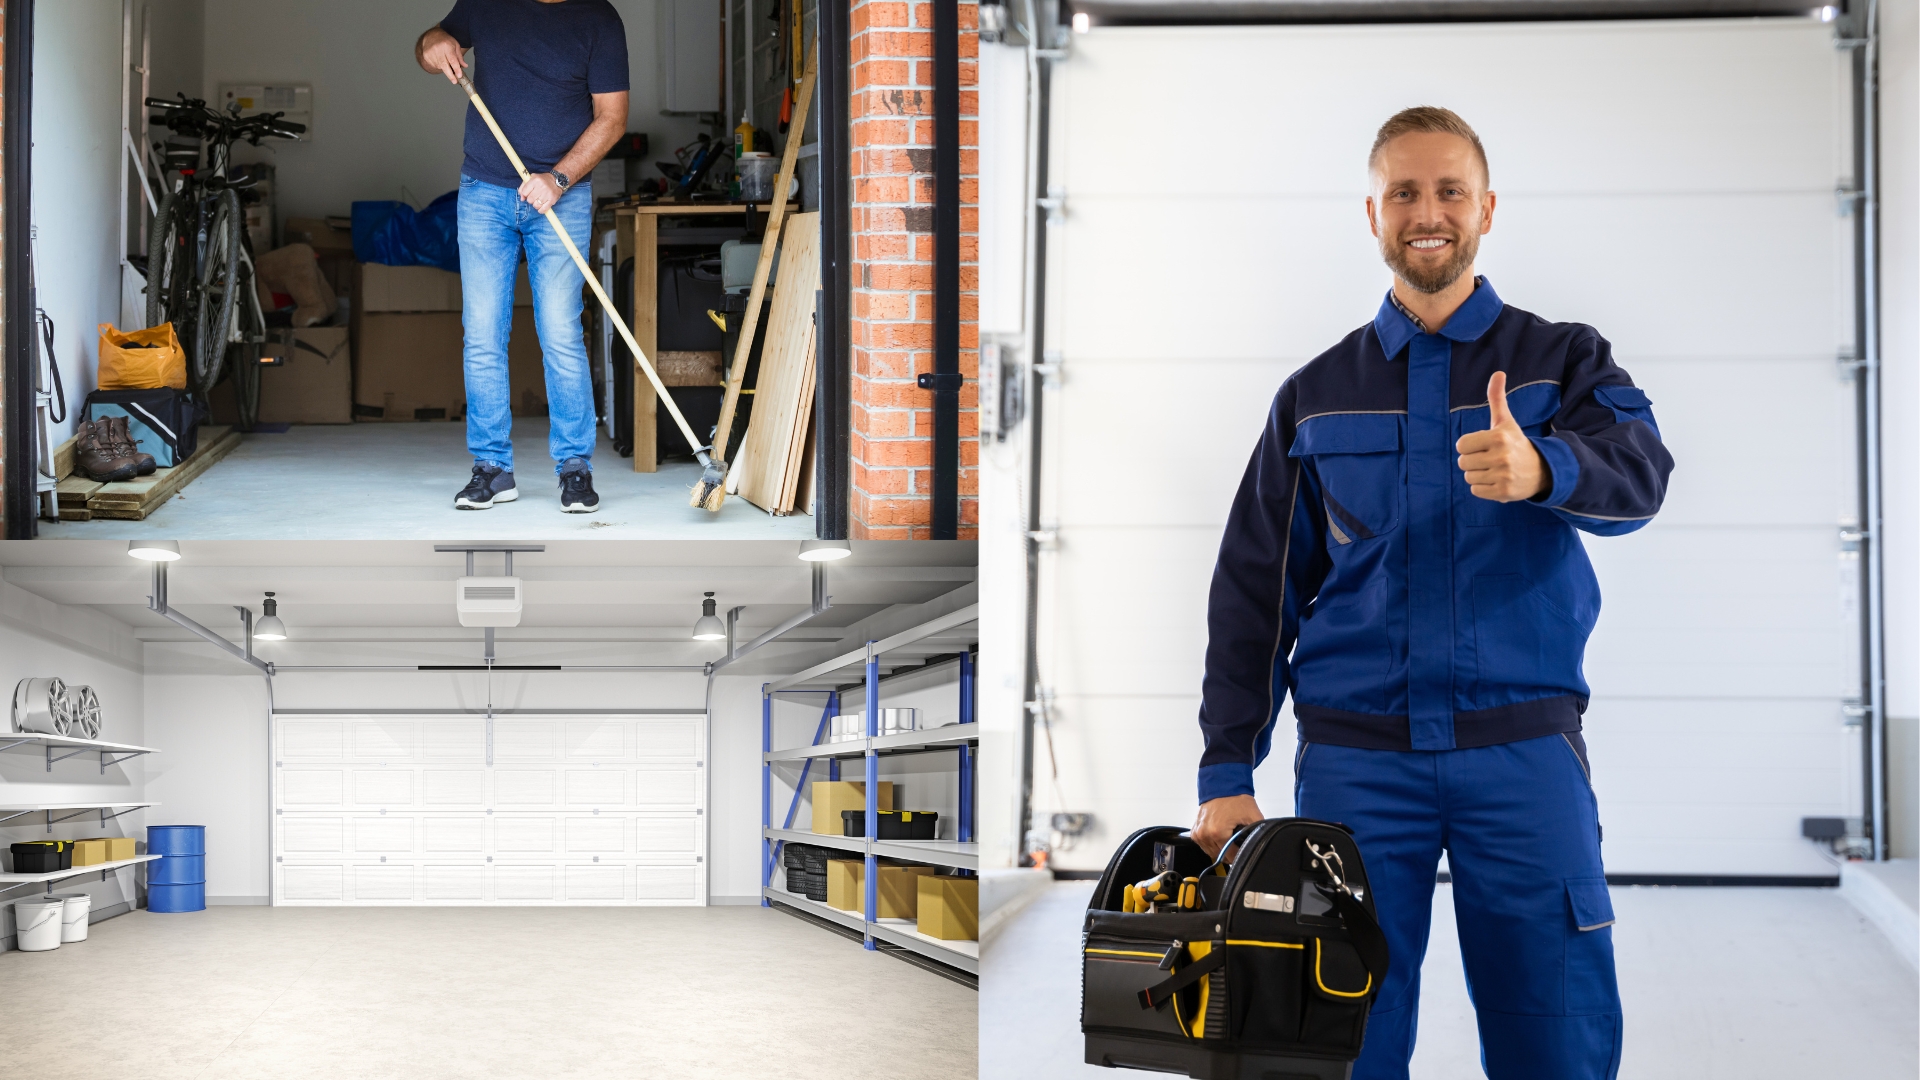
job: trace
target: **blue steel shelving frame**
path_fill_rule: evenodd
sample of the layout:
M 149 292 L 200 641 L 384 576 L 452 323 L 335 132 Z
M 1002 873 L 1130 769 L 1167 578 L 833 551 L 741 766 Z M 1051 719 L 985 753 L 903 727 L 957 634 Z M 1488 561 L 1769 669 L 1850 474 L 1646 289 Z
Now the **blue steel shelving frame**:
M 950 947 L 929 946 L 922 940 L 882 925 L 878 918 L 878 863 L 882 856 L 956 868 L 964 873 L 977 872 L 979 858 L 975 852 L 975 798 L 978 749 L 978 730 L 974 696 L 974 656 L 970 648 L 959 653 L 959 724 L 920 733 L 930 745 L 900 744 L 900 737 L 880 736 L 880 642 L 867 642 L 864 669 L 866 739 L 840 750 L 825 749 L 831 718 L 840 712 L 840 690 L 773 689 L 772 684 L 762 685 L 762 907 L 793 901 L 778 895 L 771 882 L 787 841 L 818 843 L 863 853 L 865 863 L 863 909 L 859 922 L 865 949 L 877 951 L 882 941 L 906 947 L 928 957 L 977 974 L 977 958 Z M 935 847 L 921 841 L 877 841 L 879 760 L 882 753 L 937 752 L 951 748 L 957 755 L 959 811 L 956 815 L 956 842 Z M 792 826 L 816 756 L 827 760 L 830 780 L 839 780 L 843 757 L 863 757 L 866 801 L 865 837 L 859 840 L 795 832 Z M 777 694 L 826 694 L 811 746 L 822 752 L 806 756 L 781 826 L 773 826 L 772 773 L 775 752 L 772 742 L 772 705 Z

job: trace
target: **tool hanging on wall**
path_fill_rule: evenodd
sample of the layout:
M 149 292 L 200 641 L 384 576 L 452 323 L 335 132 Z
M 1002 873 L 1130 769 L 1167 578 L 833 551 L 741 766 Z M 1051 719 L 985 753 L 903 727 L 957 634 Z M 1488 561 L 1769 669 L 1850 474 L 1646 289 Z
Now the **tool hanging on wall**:
M 651 359 L 641 348 L 627 324 L 557 217 L 550 208 L 543 213 L 611 321 L 676 422 L 705 472 L 695 489 L 696 503 L 701 488 L 720 486 L 724 481 L 724 465 L 708 455 L 708 448 L 698 439 L 656 371 Z M 458 78 L 460 85 L 523 180 L 530 178 L 530 173 L 465 73 Z
M 806 117 L 816 82 L 818 55 L 817 38 L 809 54 L 792 116 L 798 129 L 787 138 L 775 184 L 774 199 L 767 223 L 743 319 L 743 324 L 727 379 L 713 445 L 712 464 L 695 487 L 689 505 L 717 513 L 725 502 L 727 471 L 726 446 L 753 345 L 775 253 L 779 244 Z

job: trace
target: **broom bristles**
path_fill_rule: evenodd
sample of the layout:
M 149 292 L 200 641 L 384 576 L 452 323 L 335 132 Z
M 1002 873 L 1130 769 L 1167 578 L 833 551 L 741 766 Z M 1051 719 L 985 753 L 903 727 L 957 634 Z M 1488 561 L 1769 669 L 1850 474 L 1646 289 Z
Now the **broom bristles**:
M 726 496 L 726 481 L 727 470 L 723 463 L 715 462 L 713 467 L 708 469 L 693 487 L 689 505 L 712 512 L 718 512 L 724 503 Z

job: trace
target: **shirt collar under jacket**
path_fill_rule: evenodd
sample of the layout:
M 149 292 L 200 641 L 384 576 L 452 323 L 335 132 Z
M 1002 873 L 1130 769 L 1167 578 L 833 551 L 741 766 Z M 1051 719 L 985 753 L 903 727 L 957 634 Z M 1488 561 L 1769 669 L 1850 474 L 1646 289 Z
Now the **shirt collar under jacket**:
M 1483 275 L 1475 278 L 1476 289 L 1455 312 L 1438 334 L 1454 341 L 1467 342 L 1475 340 L 1491 327 L 1504 306 L 1488 279 Z M 1427 332 L 1424 326 L 1401 305 L 1390 288 L 1373 323 L 1387 360 L 1392 360 L 1400 356 L 1413 337 Z

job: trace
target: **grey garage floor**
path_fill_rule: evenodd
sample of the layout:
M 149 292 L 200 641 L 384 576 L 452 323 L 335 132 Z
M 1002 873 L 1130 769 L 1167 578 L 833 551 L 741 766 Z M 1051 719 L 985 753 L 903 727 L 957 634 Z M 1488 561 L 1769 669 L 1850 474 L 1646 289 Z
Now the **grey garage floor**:
M 1620 1076 L 1634 1080 L 1888 1080 L 1920 1075 L 1916 1028 L 1920 1002 L 1915 970 L 1894 954 L 1883 935 L 1833 889 L 1614 888 L 1616 959 L 1626 1011 L 1626 1039 Z M 982 969 L 982 1076 L 1003 1080 L 1115 1077 L 1116 1072 L 1082 1064 L 1078 1024 L 1078 931 L 1092 883 L 1058 883 L 987 944 Z M 1462 977 L 1448 887 L 1437 888 L 1432 940 L 1425 962 L 1418 1046 L 1411 1073 L 1415 1080 L 1472 1080 L 1481 1076 L 1474 1022 Z
M 202 539 L 431 539 L 436 541 L 563 538 L 654 539 L 806 539 L 815 535 L 814 519 L 804 513 L 775 518 L 735 496 L 717 514 L 687 506 L 689 492 L 703 470 L 694 462 L 675 459 L 651 474 L 633 472 L 631 459 L 619 457 L 603 433 L 595 453 L 595 485 L 603 503 L 594 514 L 562 514 L 544 417 L 514 421 L 515 471 L 520 500 L 482 511 L 455 511 L 451 502 L 471 474 L 463 423 L 437 422 L 294 426 L 282 434 L 254 434 L 145 521 L 40 522 L 41 536 L 110 539 L 154 537 Z
M 0 1054 L 0 1075 L 45 1080 L 321 1080 L 464 1080 L 549 1078 L 863 1080 L 976 1080 L 976 991 L 776 911 L 758 908 L 218 908 L 187 914 L 135 912 L 93 925 L 90 940 L 43 953 L 0 953 L 0 982 L 14 1035 Z

